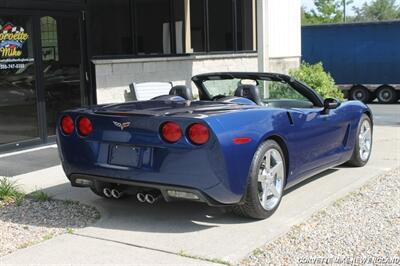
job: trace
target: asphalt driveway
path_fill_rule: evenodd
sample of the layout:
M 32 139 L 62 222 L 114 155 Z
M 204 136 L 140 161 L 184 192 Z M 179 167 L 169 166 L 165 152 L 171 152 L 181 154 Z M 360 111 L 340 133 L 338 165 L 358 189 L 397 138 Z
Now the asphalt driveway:
M 351 168 L 341 167 L 327 171 L 290 190 L 286 194 L 278 211 L 269 219 L 262 221 L 255 221 L 236 217 L 223 209 L 211 208 L 202 204 L 184 202 L 167 204 L 162 202 L 153 206 L 138 203 L 134 197 L 118 201 L 111 201 L 97 197 L 86 189 L 74 189 L 68 184 L 60 166 L 56 166 L 28 173 L 15 177 L 27 191 L 42 188 L 55 198 L 77 200 L 97 207 L 102 215 L 101 220 L 93 226 L 77 231 L 73 234 L 59 237 L 27 249 L 21 250 L 0 259 L 0 263 L 69 264 L 180 264 L 185 265 L 190 264 L 235 263 L 255 249 L 287 232 L 294 225 L 301 223 L 317 210 L 328 205 L 383 172 L 400 166 L 400 127 L 388 126 L 384 127 L 378 126 L 375 131 L 374 151 L 369 164 L 363 168 Z

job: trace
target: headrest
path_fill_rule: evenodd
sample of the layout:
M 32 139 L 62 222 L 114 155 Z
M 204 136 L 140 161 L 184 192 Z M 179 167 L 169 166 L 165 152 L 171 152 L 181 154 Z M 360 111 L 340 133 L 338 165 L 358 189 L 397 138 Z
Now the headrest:
M 178 85 L 173 87 L 172 87 L 171 91 L 170 89 L 169 95 L 176 95 L 181 97 L 187 100 L 193 100 L 193 96 L 191 88 L 189 88 L 183 85 Z
M 263 103 L 260 96 L 259 89 L 257 86 L 253 85 L 240 85 L 235 92 L 235 96 L 237 97 L 241 97 L 246 98 L 252 101 L 258 105 L 263 105 Z

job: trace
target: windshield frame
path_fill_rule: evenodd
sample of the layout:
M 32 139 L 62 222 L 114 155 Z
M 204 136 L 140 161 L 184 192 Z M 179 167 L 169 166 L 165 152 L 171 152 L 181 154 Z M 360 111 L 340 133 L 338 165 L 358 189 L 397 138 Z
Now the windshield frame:
M 261 81 L 272 81 L 288 83 L 291 87 L 313 103 L 315 107 L 323 107 L 323 98 L 314 90 L 307 85 L 289 76 L 281 74 L 269 73 L 238 72 L 219 72 L 217 73 L 211 73 L 194 76 L 192 79 L 199 91 L 200 100 L 212 101 L 213 100 L 207 88 L 204 84 L 205 81 L 216 80 L 224 80 L 237 79 Z

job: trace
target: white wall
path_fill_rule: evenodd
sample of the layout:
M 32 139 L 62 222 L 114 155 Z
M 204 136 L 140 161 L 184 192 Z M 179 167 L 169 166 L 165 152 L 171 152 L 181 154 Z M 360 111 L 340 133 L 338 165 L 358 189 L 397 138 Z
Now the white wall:
M 133 82 L 137 83 L 146 82 L 173 82 L 174 85 L 182 84 L 191 85 L 191 76 L 209 72 L 238 71 L 246 71 L 253 72 L 257 71 L 257 55 L 253 53 L 249 54 L 235 54 L 213 55 L 178 57 L 150 58 L 136 59 L 94 60 L 96 67 L 97 99 L 99 104 L 118 102 L 125 102 L 124 92 L 129 89 L 129 84 Z
M 269 49 L 269 54 L 270 58 L 299 57 L 301 56 L 301 14 L 300 9 L 301 7 L 300 0 L 268 0 L 268 7 Z

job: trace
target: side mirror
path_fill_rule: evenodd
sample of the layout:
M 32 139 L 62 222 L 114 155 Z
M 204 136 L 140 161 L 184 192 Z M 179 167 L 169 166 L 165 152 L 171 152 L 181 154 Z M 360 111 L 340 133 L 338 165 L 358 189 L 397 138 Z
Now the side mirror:
M 324 108 L 323 112 L 324 114 L 328 114 L 330 110 L 332 110 L 338 108 L 341 104 L 341 103 L 338 99 L 332 98 L 328 98 L 324 100 Z

